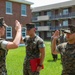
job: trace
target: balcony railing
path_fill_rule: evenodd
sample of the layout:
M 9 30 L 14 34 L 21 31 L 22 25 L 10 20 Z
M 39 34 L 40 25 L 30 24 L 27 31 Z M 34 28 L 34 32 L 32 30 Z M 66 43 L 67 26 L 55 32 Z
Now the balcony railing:
M 65 14 L 57 15 L 51 15 L 53 16 L 46 15 L 34 17 L 32 18 L 32 22 L 40 21 L 49 20 L 55 20 L 60 19 L 71 18 L 75 18 L 75 12 L 71 12 L 73 13 L 69 13 L 64 15 Z
M 50 20 L 60 19 L 69 18 L 75 18 L 75 12 L 73 12 L 68 14 L 62 15 L 64 14 L 60 15 L 54 15 L 50 16 Z
M 50 29 L 52 31 L 64 29 L 65 29 L 69 26 L 51 26 Z
M 50 30 L 50 26 L 38 26 L 37 29 L 37 31 L 49 31 Z
M 32 20 L 32 22 L 36 22 L 37 21 L 37 17 L 33 17 Z
M 40 26 L 36 27 L 37 29 L 37 31 L 53 31 L 63 29 L 65 29 L 69 26 Z
M 32 19 L 32 22 L 39 21 L 44 21 L 49 20 L 49 16 L 47 15 L 44 15 L 42 16 L 33 17 Z

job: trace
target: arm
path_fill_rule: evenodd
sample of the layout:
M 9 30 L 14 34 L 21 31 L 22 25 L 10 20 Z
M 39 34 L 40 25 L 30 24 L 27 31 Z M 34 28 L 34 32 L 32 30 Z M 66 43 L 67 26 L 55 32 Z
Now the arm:
M 40 48 L 40 63 L 38 67 L 37 66 L 37 71 L 40 71 L 42 69 L 43 61 L 44 63 L 45 53 L 45 48 Z
M 21 43 L 24 43 L 24 40 L 22 36 L 21 37 Z
M 21 26 L 20 22 L 16 20 L 15 22 L 16 24 L 15 28 L 16 30 L 16 35 L 14 40 L 12 41 L 14 42 L 8 42 L 6 48 L 9 49 L 13 49 L 18 47 L 20 43 L 21 37 Z
M 58 39 L 59 35 L 59 31 L 58 30 L 54 33 L 52 43 L 52 52 L 53 54 L 57 54 L 58 52 L 56 50 L 56 40 Z
M 45 56 L 45 48 L 40 48 L 40 64 L 38 65 L 43 65 L 44 60 Z
M 39 71 L 43 68 L 42 67 L 45 57 L 45 45 L 43 41 L 39 43 L 39 47 L 40 55 L 40 63 L 38 67 L 37 66 L 37 71 Z

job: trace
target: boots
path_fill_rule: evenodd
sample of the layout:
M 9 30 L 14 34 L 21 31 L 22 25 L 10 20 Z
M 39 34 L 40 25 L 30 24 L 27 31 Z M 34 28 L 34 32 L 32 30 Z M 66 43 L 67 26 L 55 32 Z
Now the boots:
M 57 61 L 57 54 L 52 54 L 53 60 L 53 61 Z

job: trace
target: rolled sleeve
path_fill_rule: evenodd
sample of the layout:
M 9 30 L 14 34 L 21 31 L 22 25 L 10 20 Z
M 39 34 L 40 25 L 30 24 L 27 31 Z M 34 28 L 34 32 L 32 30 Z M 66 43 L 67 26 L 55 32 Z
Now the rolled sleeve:
M 41 44 L 40 43 L 39 48 L 41 48 L 45 47 L 45 44 Z
M 6 47 L 8 43 L 7 41 L 2 41 L 1 46 L 4 50 L 7 50 L 7 47 Z
M 40 41 L 38 47 L 40 48 L 44 48 L 45 46 L 44 41 Z
M 56 51 L 59 52 L 60 52 L 60 50 L 59 46 L 56 46 Z

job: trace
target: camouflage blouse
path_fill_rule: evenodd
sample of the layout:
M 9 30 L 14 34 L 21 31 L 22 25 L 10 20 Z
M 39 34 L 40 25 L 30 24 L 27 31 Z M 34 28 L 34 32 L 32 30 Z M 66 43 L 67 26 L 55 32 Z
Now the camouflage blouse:
M 0 75 L 7 75 L 6 65 L 6 61 L 7 49 L 5 49 L 6 47 L 7 41 L 4 40 L 0 38 Z
M 26 65 L 29 69 L 30 64 L 30 62 L 29 64 L 30 59 L 39 58 L 40 57 L 40 53 L 39 48 L 44 48 L 45 46 L 44 41 L 38 36 L 36 34 L 34 38 L 26 37 L 24 40 L 26 47 L 26 55 L 25 59 L 24 64 L 26 64 Z
M 64 43 L 57 46 L 57 51 L 59 51 L 62 56 L 62 62 L 63 68 L 62 75 L 69 75 L 67 74 L 75 75 L 75 44 L 72 44 Z

